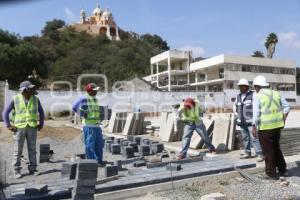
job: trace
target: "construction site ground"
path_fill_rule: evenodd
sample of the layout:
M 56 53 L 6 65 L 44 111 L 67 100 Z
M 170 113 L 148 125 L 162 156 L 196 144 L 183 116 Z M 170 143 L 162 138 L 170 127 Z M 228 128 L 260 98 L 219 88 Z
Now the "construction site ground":
M 252 180 L 250 181 L 243 178 L 237 173 L 223 173 L 216 175 L 204 176 L 196 178 L 176 181 L 172 185 L 170 182 L 162 183 L 159 189 L 151 189 L 151 185 L 139 188 L 139 192 L 133 192 L 134 189 L 125 189 L 123 192 L 117 191 L 110 195 L 109 193 L 96 195 L 96 199 L 112 199 L 116 198 L 143 199 L 200 199 L 202 195 L 214 192 L 220 192 L 226 195 L 230 199 L 295 199 L 300 198 L 300 155 L 286 157 L 287 162 L 289 162 L 290 176 L 286 179 L 290 182 L 287 186 L 283 185 L 281 181 L 267 181 L 259 179 L 257 175 L 263 173 L 264 163 L 257 163 L 256 169 L 261 169 L 254 172 L 248 173 Z M 24 167 L 22 170 L 23 178 L 18 180 L 14 179 L 11 164 L 13 149 L 13 144 L 12 133 L 6 130 L 1 123 L 0 139 L 1 162 L 1 171 L 6 174 L 5 178 L 8 187 L 12 187 L 19 184 L 38 183 L 51 183 L 61 180 L 61 164 L 76 154 L 84 152 L 82 140 L 82 135 L 80 130 L 66 125 L 71 123 L 65 120 L 50 120 L 45 123 L 46 125 L 42 131 L 38 133 L 38 142 L 37 147 L 42 143 L 50 143 L 51 149 L 55 152 L 54 157 L 50 163 L 40 163 L 37 170 L 41 173 L 37 176 L 29 176 L 25 163 L 22 163 Z M 204 160 L 197 163 L 201 167 L 201 162 L 219 160 L 226 160 L 240 162 L 239 156 L 242 151 L 233 151 L 231 152 L 223 153 L 211 158 L 210 156 L 204 158 Z M 114 155 L 104 152 L 104 160 L 110 161 L 119 160 L 125 160 L 121 155 Z M 166 148 L 176 151 L 181 147 L 179 142 L 165 144 Z M 100 168 L 98 178 L 103 178 L 103 169 Z M 24 150 L 24 157 L 27 158 L 27 148 L 25 143 Z M 256 163 L 256 158 L 246 160 L 250 163 Z M 198 154 L 200 150 L 191 150 L 191 154 Z M 4 171 L 4 160 L 6 163 L 6 173 Z M 140 197 L 129 198 L 133 195 L 136 195 Z M 149 134 L 142 137 L 151 137 Z

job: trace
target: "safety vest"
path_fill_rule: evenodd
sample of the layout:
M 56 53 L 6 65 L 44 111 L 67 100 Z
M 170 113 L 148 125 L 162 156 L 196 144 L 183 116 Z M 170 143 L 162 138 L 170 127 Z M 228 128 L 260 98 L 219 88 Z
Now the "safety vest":
M 284 123 L 283 114 L 281 103 L 281 97 L 279 93 L 279 92 L 269 89 L 261 89 L 263 90 L 259 91 L 258 96 L 260 104 L 260 117 L 259 130 L 268 130 L 273 129 L 280 128 L 284 127 Z
M 14 121 L 14 125 L 18 128 L 24 128 L 28 126 L 31 127 L 36 128 L 37 124 L 38 116 L 38 99 L 36 96 L 32 95 L 29 100 L 27 106 L 26 105 L 23 97 L 22 94 L 17 94 L 19 95 L 14 96 L 13 101 L 14 99 L 14 108 L 15 112 Z
M 184 107 L 184 103 L 181 104 L 180 109 L 183 109 L 182 116 L 182 120 L 188 122 L 199 122 L 200 120 L 200 107 L 198 102 L 195 102 L 195 107 L 190 109 L 185 109 Z
M 87 95 L 87 117 L 83 118 L 82 123 L 82 124 L 87 125 L 94 125 L 99 123 L 100 119 L 100 109 L 97 98 L 96 97 L 92 97 L 89 95 Z
M 241 96 L 242 96 L 241 92 L 237 97 L 236 108 L 237 115 L 237 119 L 236 121 L 238 126 L 250 126 L 252 125 L 253 111 L 253 91 L 248 91 L 246 94 L 245 98 L 242 100 Z

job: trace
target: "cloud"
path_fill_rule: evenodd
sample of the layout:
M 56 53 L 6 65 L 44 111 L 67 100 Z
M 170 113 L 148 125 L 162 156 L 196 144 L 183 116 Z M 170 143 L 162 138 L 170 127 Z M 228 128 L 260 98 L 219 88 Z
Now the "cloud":
M 284 45 L 285 46 L 289 48 L 293 48 L 300 49 L 300 38 L 299 34 L 295 33 L 297 32 L 291 31 L 287 31 L 289 32 L 280 32 L 278 35 L 279 39 L 279 43 Z
M 180 50 L 191 51 L 192 51 L 193 58 L 194 57 L 200 57 L 204 56 L 205 52 L 204 48 L 199 46 L 186 46 L 179 48 Z
M 64 11 L 65 11 L 65 15 L 67 19 L 69 22 L 73 22 L 77 20 L 77 18 L 75 14 L 74 13 L 70 8 L 66 7 Z

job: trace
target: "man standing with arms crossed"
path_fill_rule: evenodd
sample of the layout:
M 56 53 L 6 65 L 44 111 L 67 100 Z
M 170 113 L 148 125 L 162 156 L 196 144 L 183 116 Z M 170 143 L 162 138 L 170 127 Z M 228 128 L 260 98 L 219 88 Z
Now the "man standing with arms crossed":
M 22 178 L 21 171 L 21 159 L 25 138 L 27 142 L 29 162 L 28 169 L 30 174 L 38 175 L 37 170 L 36 149 L 37 131 L 39 131 L 43 128 L 44 120 L 44 112 L 38 97 L 35 96 L 36 92 L 34 89 L 35 85 L 34 85 L 29 81 L 25 81 L 20 84 L 20 94 L 14 96 L 12 101 L 7 106 L 3 113 L 3 118 L 7 128 L 14 133 L 14 151 L 12 164 L 14 169 L 14 175 L 16 179 Z M 10 124 L 9 115 L 12 110 L 16 114 L 14 115 L 13 124 Z M 38 122 L 38 117 L 39 119 L 39 125 Z
M 86 159 L 95 159 L 99 165 L 104 165 L 103 158 L 103 140 L 102 131 L 100 125 L 100 107 L 96 96 L 99 89 L 97 85 L 93 83 L 89 83 L 85 88 L 87 93 L 85 97 L 81 97 L 73 106 L 73 111 L 80 114 L 82 118 L 83 129 L 85 148 Z
M 276 168 L 278 169 L 278 176 L 287 176 L 286 163 L 281 150 L 279 140 L 280 142 L 281 129 L 284 127 L 286 119 L 290 110 L 290 108 L 286 100 L 282 98 L 279 92 L 271 89 L 264 76 L 258 76 L 254 79 L 253 84 L 257 93 L 257 97 L 254 99 L 253 106 L 253 128 L 252 132 L 254 137 L 259 137 L 263 152 L 265 156 L 265 176 L 261 177 L 264 179 L 277 179 Z

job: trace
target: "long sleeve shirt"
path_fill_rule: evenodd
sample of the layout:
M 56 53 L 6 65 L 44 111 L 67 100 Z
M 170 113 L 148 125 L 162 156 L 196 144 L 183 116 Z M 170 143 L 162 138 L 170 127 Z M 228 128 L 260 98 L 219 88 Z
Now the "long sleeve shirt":
M 6 127 L 12 126 L 11 125 L 9 117 L 9 114 L 13 111 L 15 107 L 14 106 L 14 101 L 12 100 L 7 106 L 4 110 L 2 114 L 3 115 L 3 119 Z M 44 111 L 41 104 L 39 98 L 38 101 L 38 106 L 39 120 L 39 124 L 42 128 L 44 125 Z M 24 99 L 26 105 L 28 104 L 29 100 Z
M 180 105 L 180 106 L 176 112 L 174 122 L 174 130 L 177 131 L 178 131 L 178 120 L 179 122 L 182 118 L 182 113 L 184 112 L 184 108 L 183 105 Z M 202 117 L 203 113 L 202 115 L 201 110 L 199 106 L 200 112 L 199 110 L 200 115 L 199 117 L 201 118 Z M 200 118 L 200 123 L 201 121 L 201 120 Z
M 87 97 L 83 96 L 81 97 L 73 104 L 72 108 L 73 112 L 78 113 L 79 113 L 80 117 L 84 117 L 87 113 L 88 106 Z M 101 113 L 101 108 L 99 105 L 99 107 Z
M 259 126 L 260 118 L 260 102 L 258 98 L 258 95 L 257 94 L 253 96 L 253 123 L 251 123 L 257 127 Z M 287 101 L 282 97 L 281 96 L 281 101 L 280 101 L 282 109 L 282 112 L 285 114 L 289 113 L 290 109 L 290 107 Z M 261 92 L 263 90 L 262 88 Z

